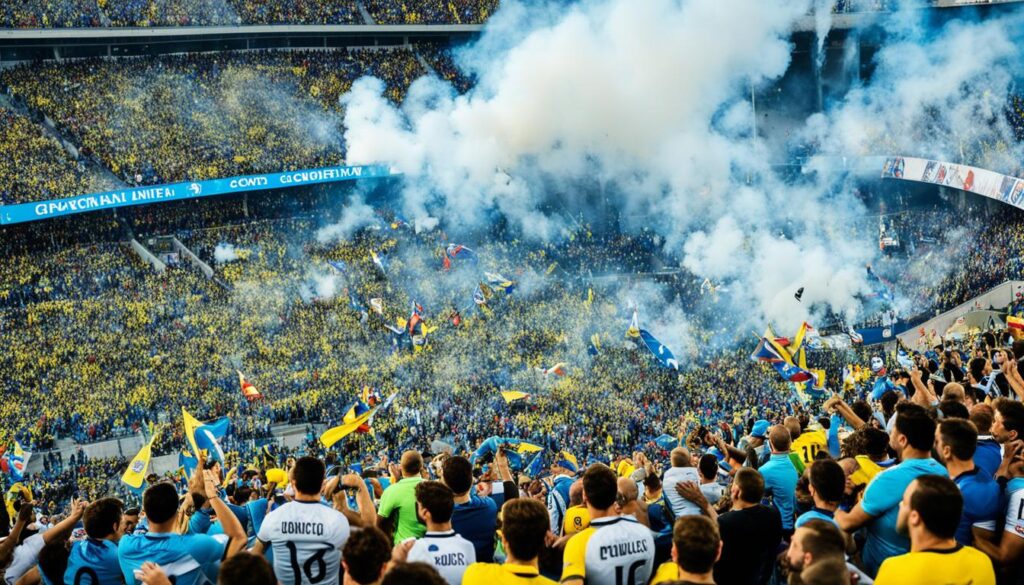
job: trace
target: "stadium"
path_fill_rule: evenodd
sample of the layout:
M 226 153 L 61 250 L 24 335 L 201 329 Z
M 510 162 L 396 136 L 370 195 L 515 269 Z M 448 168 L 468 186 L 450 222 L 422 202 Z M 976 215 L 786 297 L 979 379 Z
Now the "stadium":
M 1024 3 L 1005 0 L 6 0 L 0 3 L 0 506 L 0 575 L 6 584 L 379 584 L 1015 584 L 1024 583 L 1024 149 Z

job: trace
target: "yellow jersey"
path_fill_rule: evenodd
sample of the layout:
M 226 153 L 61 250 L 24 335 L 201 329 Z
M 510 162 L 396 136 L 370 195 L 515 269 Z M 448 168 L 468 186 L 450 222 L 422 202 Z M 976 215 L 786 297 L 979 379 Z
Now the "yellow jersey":
M 802 433 L 792 442 L 791 451 L 797 454 L 803 462 L 805 466 L 809 466 L 814 460 L 816 453 L 821 450 L 828 450 L 827 436 L 823 430 L 807 430 Z
M 618 465 L 616 470 L 619 477 L 627 477 L 631 475 L 636 468 L 632 462 L 632 461 L 628 459 L 621 460 Z
M 462 578 L 462 585 L 556 585 L 556 582 L 540 575 L 537 567 L 522 565 L 486 563 L 472 563 L 465 571 Z
M 580 532 L 589 527 L 590 523 L 589 513 L 586 507 L 582 505 L 568 507 L 566 511 L 563 529 L 563 535 L 573 535 Z
M 959 545 L 948 550 L 913 552 L 889 558 L 882 563 L 875 581 L 875 585 L 899 585 L 911 583 L 918 585 L 995 585 L 995 576 L 991 561 L 986 555 L 973 547 Z
M 679 573 L 679 567 L 674 561 L 669 561 L 661 564 L 653 577 L 650 585 L 659 585 L 663 583 L 667 583 L 680 580 Z

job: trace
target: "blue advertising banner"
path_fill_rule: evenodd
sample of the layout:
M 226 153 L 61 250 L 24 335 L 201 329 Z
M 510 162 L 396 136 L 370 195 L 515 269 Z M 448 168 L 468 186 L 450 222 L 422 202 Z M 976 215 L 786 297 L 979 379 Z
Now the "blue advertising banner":
M 343 181 L 390 177 L 389 167 L 377 165 L 331 167 L 287 172 L 224 178 L 201 181 L 139 187 L 115 191 L 30 203 L 0 206 L 0 225 L 26 222 L 80 213 L 173 200 L 182 200 L 202 197 Z

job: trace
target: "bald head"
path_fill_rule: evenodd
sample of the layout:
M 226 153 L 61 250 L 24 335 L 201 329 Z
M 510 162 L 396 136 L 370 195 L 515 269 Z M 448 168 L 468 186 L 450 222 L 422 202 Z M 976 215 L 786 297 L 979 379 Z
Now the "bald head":
M 684 447 L 677 447 L 672 450 L 670 455 L 671 461 L 671 465 L 674 467 L 692 467 L 692 461 L 689 451 Z
M 403 475 L 407 477 L 412 477 L 417 476 L 421 473 L 423 466 L 423 460 L 421 455 L 419 452 L 410 450 L 403 453 L 401 457 L 400 464 Z
M 791 446 L 792 440 L 790 432 L 784 425 L 776 425 L 769 431 L 769 440 L 774 452 L 784 453 L 789 451 Z
M 962 403 L 965 401 L 965 392 L 963 387 L 960 383 L 952 382 L 944 386 L 942 394 L 942 401 L 954 401 Z
M 576 479 L 571 485 L 569 491 L 570 506 L 582 505 L 583 501 L 583 484 L 582 479 Z
M 626 503 L 638 500 L 639 492 L 636 482 L 627 477 L 622 477 L 617 480 L 617 490 L 620 498 Z

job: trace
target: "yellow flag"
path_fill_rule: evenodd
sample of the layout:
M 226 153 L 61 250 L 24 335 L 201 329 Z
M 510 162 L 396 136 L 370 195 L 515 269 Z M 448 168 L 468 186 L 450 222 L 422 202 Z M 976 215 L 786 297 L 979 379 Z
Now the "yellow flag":
M 523 392 L 517 391 L 504 391 L 500 393 L 504 399 L 507 403 L 511 403 L 515 401 L 527 398 L 529 394 Z
M 152 445 L 156 435 L 154 435 L 150 440 L 139 452 L 131 462 L 121 478 L 121 481 L 133 488 L 138 489 L 142 486 L 149 467 L 152 451 Z
M 362 425 L 371 419 L 377 408 L 375 408 L 339 426 L 327 430 L 320 436 L 320 441 L 325 448 L 329 448 L 342 439 L 358 429 Z
M 203 424 L 186 411 L 184 407 L 182 407 L 182 415 L 183 419 L 185 436 L 191 447 L 193 454 L 199 454 L 200 450 L 196 442 L 195 435 L 196 429 Z

